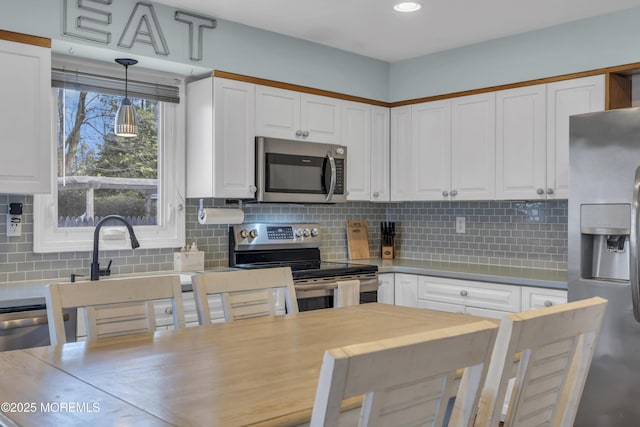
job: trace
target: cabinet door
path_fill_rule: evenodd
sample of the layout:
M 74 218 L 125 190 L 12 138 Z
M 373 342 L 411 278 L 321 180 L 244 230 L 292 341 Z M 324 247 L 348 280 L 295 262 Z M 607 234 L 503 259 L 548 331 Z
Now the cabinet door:
M 569 177 L 569 117 L 572 115 L 600 111 L 604 111 L 605 103 L 605 75 L 599 75 L 547 84 L 547 187 L 546 191 L 549 198 L 568 199 Z
M 411 119 L 412 125 L 412 144 L 413 180 L 414 186 L 412 191 L 414 200 L 448 200 L 451 187 L 451 100 L 424 103 L 413 106 Z
M 314 142 L 336 144 L 340 144 L 340 117 L 341 119 L 340 111 L 341 101 L 337 99 L 323 96 L 301 93 L 301 107 L 300 118 L 302 135 L 302 139 Z
M 254 198 L 255 186 L 255 139 L 254 131 L 255 109 L 254 84 L 231 80 L 214 78 L 214 98 L 215 132 L 214 139 L 215 151 L 214 174 L 214 197 L 245 198 Z
M 490 200 L 495 198 L 495 92 L 491 92 L 452 99 L 452 150 L 451 173 L 452 186 L 450 193 L 453 200 Z
M 187 197 L 196 198 L 210 197 L 231 198 L 253 198 L 255 189 L 255 141 L 254 137 L 255 99 L 253 84 L 218 78 L 208 78 L 190 83 L 187 87 Z
M 418 307 L 418 276 L 409 274 L 396 273 L 394 278 L 395 290 L 394 292 L 395 296 L 395 305 L 410 307 Z
M 343 145 L 347 146 L 348 159 L 347 170 L 347 176 L 348 200 L 363 200 L 368 201 L 371 197 L 370 185 L 371 177 L 371 165 L 370 161 L 371 157 L 370 118 L 371 114 L 369 105 L 355 102 L 342 102 L 342 137 Z
M 390 123 L 390 112 L 389 108 L 376 106 L 371 106 L 371 171 L 370 169 L 371 194 L 370 201 L 382 201 L 386 202 L 390 200 L 390 135 L 389 131 Z
M 522 287 L 522 310 L 524 311 L 562 304 L 567 302 L 567 291 L 565 290 L 530 287 Z
M 379 274 L 378 277 L 379 286 L 378 287 L 377 298 L 377 302 L 382 303 L 394 305 L 395 297 L 394 275 L 392 272 L 387 274 Z
M 256 85 L 255 114 L 255 135 L 287 139 L 296 139 L 296 132 L 301 132 L 300 121 L 300 93 L 294 91 L 259 85 Z
M 55 144 L 52 140 L 51 122 L 51 52 L 49 48 L 8 41 L 0 40 L 0 91 L 2 98 L 0 105 L 0 146 L 2 150 L 0 157 L 0 193 L 26 194 L 43 193 L 52 193 L 52 163 L 54 158 Z
M 411 106 L 403 106 L 391 108 L 391 164 L 390 168 L 391 174 L 391 181 L 390 185 L 391 191 L 390 197 L 391 201 L 407 201 L 412 200 L 413 176 L 412 144 L 411 131 Z
M 545 199 L 546 183 L 546 85 L 535 85 L 496 92 L 496 200 L 524 200 Z

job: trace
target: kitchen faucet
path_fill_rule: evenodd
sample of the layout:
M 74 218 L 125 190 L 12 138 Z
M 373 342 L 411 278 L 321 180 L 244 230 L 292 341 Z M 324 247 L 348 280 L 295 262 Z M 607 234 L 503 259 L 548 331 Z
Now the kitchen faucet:
M 127 228 L 130 235 L 132 249 L 138 248 L 140 245 L 135 235 L 133 228 L 130 223 L 121 216 L 117 215 L 108 215 L 103 218 L 96 224 L 94 232 L 93 249 L 93 255 L 91 267 L 91 281 L 95 281 L 99 280 L 100 270 L 98 259 L 99 245 L 100 229 L 105 222 L 113 220 L 122 222 Z M 111 265 L 110 261 L 109 265 Z

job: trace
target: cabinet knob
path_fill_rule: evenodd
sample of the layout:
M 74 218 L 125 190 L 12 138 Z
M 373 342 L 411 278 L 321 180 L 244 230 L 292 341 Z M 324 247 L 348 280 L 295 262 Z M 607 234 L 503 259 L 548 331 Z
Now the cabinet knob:
M 468 296 L 468 292 L 465 290 L 461 290 L 460 292 L 460 296 L 463 296 L 464 297 Z
M 552 188 L 547 188 L 546 193 L 546 194 L 550 195 L 554 194 L 554 190 Z
M 297 130 L 295 133 L 295 135 L 299 137 L 302 136 L 302 132 L 301 130 Z
M 536 191 L 536 192 L 538 195 L 542 195 L 546 193 L 545 192 L 544 189 L 540 188 L 539 187 Z
M 251 185 L 250 184 L 249 189 L 251 193 L 255 193 L 257 191 L 257 187 L 255 185 Z
M 379 197 L 379 192 L 374 192 L 373 195 L 373 197 L 377 197 L 375 198 Z
M 171 315 L 173 314 L 173 310 L 172 307 L 166 307 L 164 311 L 166 315 Z
M 306 138 L 307 137 L 309 136 L 309 131 L 306 131 L 306 130 L 302 132 L 302 136 Z
M 443 197 L 447 197 L 449 196 L 449 192 L 447 191 L 443 191 L 442 193 Z
M 547 307 L 551 307 L 553 304 L 553 302 L 548 300 L 545 300 L 544 302 L 544 306 Z
M 457 194 L 457 190 L 452 190 L 451 192 L 451 196 L 453 197 L 457 196 L 458 192 Z

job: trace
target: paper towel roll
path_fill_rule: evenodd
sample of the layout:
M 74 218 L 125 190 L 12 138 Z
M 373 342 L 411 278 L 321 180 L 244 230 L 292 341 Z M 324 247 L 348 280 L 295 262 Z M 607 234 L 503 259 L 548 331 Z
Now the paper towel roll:
M 199 211 L 198 219 L 200 224 L 241 224 L 244 220 L 244 213 L 241 209 L 225 208 L 205 208 Z

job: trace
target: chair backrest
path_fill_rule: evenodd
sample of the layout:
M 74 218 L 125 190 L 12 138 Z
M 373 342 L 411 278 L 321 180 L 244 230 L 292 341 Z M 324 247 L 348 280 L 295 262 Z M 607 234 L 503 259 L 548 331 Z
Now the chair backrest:
M 504 425 L 522 427 L 544 425 L 571 427 L 573 423 L 600 330 L 607 303 L 605 299 L 596 297 L 556 306 L 507 315 L 502 319 L 486 382 L 481 395 L 476 427 L 499 426 L 508 381 L 515 376 L 514 388 L 510 397 Z M 516 353 L 520 356 L 515 367 Z
M 347 280 L 345 281 L 338 281 L 337 286 L 334 290 L 334 308 L 343 307 L 352 305 L 356 305 L 360 303 L 360 280 Z
M 202 325 L 211 323 L 211 315 L 207 296 L 217 294 L 221 295 L 224 317 L 226 322 L 248 318 L 272 316 L 276 316 L 276 305 L 273 290 L 284 289 L 286 313 L 298 313 L 298 306 L 290 267 L 273 268 L 206 273 L 193 275 L 192 280 L 194 294 L 199 322 Z
M 174 328 L 185 327 L 180 277 L 175 275 L 138 278 L 116 279 L 100 281 L 53 284 L 48 285 L 46 300 L 50 339 L 52 345 L 62 344 L 66 342 L 63 318 L 63 309 L 72 308 L 85 308 L 86 323 L 88 340 L 94 340 L 105 337 L 152 331 L 156 328 L 153 300 L 172 299 Z
M 480 391 L 486 375 L 489 359 L 497 331 L 497 325 L 488 321 L 480 321 L 475 323 L 332 349 L 325 352 L 310 424 L 313 427 L 338 425 L 342 399 L 365 394 L 360 415 L 359 426 L 397 426 L 401 425 L 442 426 L 449 398 L 457 396 L 449 426 L 454 427 L 471 426 Z M 464 369 L 461 382 L 456 381 L 456 372 L 460 369 Z

